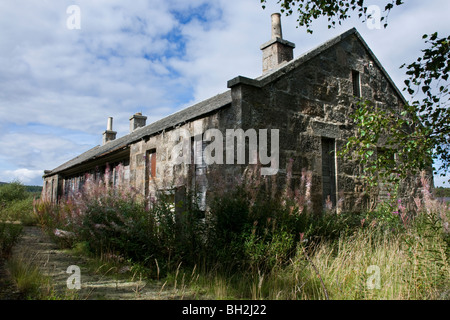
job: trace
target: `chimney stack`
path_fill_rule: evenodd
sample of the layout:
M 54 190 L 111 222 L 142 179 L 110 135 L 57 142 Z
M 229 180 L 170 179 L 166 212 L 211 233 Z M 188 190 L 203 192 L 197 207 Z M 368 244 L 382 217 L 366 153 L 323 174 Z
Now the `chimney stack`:
M 109 116 L 107 124 L 107 128 L 105 132 L 103 134 L 103 143 L 101 144 L 105 145 L 108 142 L 116 139 L 116 136 L 117 132 L 113 131 L 113 118 Z
M 141 113 L 137 113 L 130 117 L 130 133 L 134 131 L 139 128 L 143 127 L 146 125 L 146 121 L 147 117 L 142 115 Z
M 293 49 L 295 48 L 295 44 L 291 42 L 287 41 L 282 38 L 281 17 L 280 13 L 273 13 L 271 16 L 271 40 L 262 45 L 260 48 L 263 52 L 263 74 L 264 74 L 276 68 L 283 63 L 289 61 L 293 59 Z

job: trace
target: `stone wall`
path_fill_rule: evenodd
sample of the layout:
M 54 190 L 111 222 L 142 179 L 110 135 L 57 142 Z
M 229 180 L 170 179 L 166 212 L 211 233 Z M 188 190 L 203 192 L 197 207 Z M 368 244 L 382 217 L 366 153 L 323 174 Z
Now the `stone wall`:
M 310 195 L 313 212 L 321 212 L 323 208 L 322 153 L 321 147 L 323 138 L 334 139 L 338 151 L 352 134 L 352 125 L 349 117 L 353 112 L 358 99 L 354 97 L 352 75 L 353 70 L 358 71 L 360 78 L 360 90 L 362 97 L 385 105 L 390 108 L 398 108 L 401 99 L 357 37 L 353 35 L 328 48 L 319 55 L 282 74 L 283 76 L 267 75 L 275 79 L 262 86 L 242 82 L 231 88 L 242 95 L 242 106 L 243 122 L 247 127 L 262 128 L 278 128 L 280 132 L 280 174 L 285 175 L 289 162 L 293 161 L 292 168 L 293 180 L 292 189 L 300 188 L 305 171 L 312 173 Z M 363 184 L 360 176 L 361 172 L 359 164 L 350 162 L 337 158 L 335 163 L 336 175 L 336 197 L 339 210 L 360 210 L 369 200 L 362 196 Z M 281 190 L 285 187 L 280 185 Z
M 225 134 L 226 129 L 235 128 L 240 122 L 239 117 L 240 111 L 234 106 L 227 106 L 216 112 L 183 124 L 137 142 L 130 146 L 130 185 L 138 190 L 149 199 L 156 197 L 158 192 L 164 191 L 174 191 L 178 190 L 198 192 L 197 188 L 207 190 L 207 194 L 212 194 L 216 188 L 223 188 L 226 183 L 233 183 L 234 177 L 239 176 L 243 169 L 242 166 L 238 166 L 222 164 L 213 164 L 207 167 L 202 174 L 195 171 L 195 164 L 192 160 L 194 155 L 192 147 L 194 139 L 203 139 L 203 133 L 209 129 L 218 129 Z M 191 161 L 175 164 L 173 151 L 182 143 L 183 139 L 189 139 L 186 142 L 189 147 Z M 149 152 L 156 152 L 156 176 L 150 177 L 148 160 Z M 187 133 L 188 137 L 179 137 L 176 133 L 182 130 Z M 179 151 L 178 156 L 183 156 Z

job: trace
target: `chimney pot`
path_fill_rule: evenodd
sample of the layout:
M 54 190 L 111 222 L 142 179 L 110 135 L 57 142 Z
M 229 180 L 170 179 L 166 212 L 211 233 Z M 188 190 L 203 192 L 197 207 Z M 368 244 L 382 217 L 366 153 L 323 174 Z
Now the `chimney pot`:
M 113 131 L 113 118 L 111 117 L 109 117 L 107 123 L 107 128 L 105 132 L 104 130 L 103 136 L 103 140 L 102 145 L 105 145 L 107 142 L 115 140 L 117 132 Z
M 107 124 L 107 129 L 105 130 L 109 131 L 112 131 L 113 123 L 113 119 L 114 118 L 110 117 L 109 116 Z
M 272 39 L 274 39 L 278 38 L 282 39 L 281 17 L 280 13 L 274 13 L 271 15 L 272 31 Z

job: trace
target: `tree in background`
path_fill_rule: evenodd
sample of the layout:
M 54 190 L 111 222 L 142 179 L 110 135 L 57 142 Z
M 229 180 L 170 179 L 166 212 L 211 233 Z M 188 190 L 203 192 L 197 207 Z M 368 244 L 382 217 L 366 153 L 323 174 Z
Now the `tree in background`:
M 440 37 L 437 32 L 430 35 L 422 35 L 427 47 L 422 50 L 423 55 L 414 62 L 402 65 L 406 70 L 407 78 L 404 89 L 415 100 L 404 106 L 400 113 L 387 109 L 380 110 L 369 101 L 361 101 L 352 117 L 356 126 L 355 136 L 350 139 L 344 149 L 338 153 L 360 161 L 364 165 L 366 176 L 373 184 L 400 179 L 416 174 L 420 171 L 432 167 L 433 161 L 439 164 L 438 168 L 434 168 L 435 173 L 444 176 L 450 171 L 450 125 L 448 75 L 450 68 L 449 49 L 450 36 Z M 329 29 L 356 14 L 364 22 L 371 17 L 363 0 L 277 0 L 283 14 L 289 15 L 298 14 L 298 25 L 305 28 L 308 33 L 313 33 L 311 26 L 312 22 L 321 17 L 327 17 Z M 380 22 L 384 22 L 384 28 L 388 26 L 387 19 L 391 10 L 403 4 L 403 0 L 393 0 L 386 3 Z M 383 152 L 377 152 L 378 146 L 383 146 Z M 263 8 L 268 0 L 261 0 Z
M 363 23 L 367 19 L 371 17 L 370 14 L 367 14 L 368 9 L 363 0 L 295 0 L 277 0 L 277 3 L 280 4 L 280 11 L 288 16 L 293 14 L 295 9 L 296 9 L 298 16 L 297 23 L 298 21 L 300 27 L 306 27 L 308 33 L 313 33 L 311 26 L 313 20 L 323 17 L 327 17 L 329 23 L 328 28 L 335 27 L 336 23 L 340 24 L 345 20 L 351 17 L 351 12 L 356 12 L 359 18 L 363 18 Z M 392 0 L 385 5 L 385 15 L 380 17 L 380 21 L 384 23 L 384 27 L 387 27 L 387 19 L 391 9 L 404 3 L 402 0 Z M 263 9 L 267 0 L 261 0 Z

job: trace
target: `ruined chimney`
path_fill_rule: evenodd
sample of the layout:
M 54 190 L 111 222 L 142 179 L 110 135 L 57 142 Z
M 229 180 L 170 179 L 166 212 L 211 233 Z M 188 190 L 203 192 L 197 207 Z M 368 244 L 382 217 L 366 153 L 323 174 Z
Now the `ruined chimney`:
M 142 115 L 141 113 L 137 113 L 130 117 L 130 133 L 134 131 L 139 128 L 143 127 L 146 125 L 146 121 L 147 117 Z
M 113 118 L 109 116 L 107 124 L 107 128 L 105 132 L 103 134 L 103 143 L 101 144 L 105 145 L 108 142 L 116 139 L 116 136 L 117 132 L 113 131 Z
M 286 40 L 282 39 L 281 17 L 280 13 L 273 13 L 271 16 L 271 40 L 263 44 L 260 48 L 263 52 L 263 74 L 268 72 L 274 69 L 283 63 L 289 61 L 293 59 L 293 49 L 295 48 L 295 44 Z

